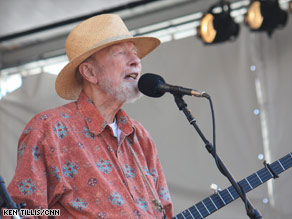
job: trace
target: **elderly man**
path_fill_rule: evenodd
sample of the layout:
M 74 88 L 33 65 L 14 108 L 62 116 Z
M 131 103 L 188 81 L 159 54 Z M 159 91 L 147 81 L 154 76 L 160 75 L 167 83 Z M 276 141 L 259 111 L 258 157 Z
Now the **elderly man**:
M 61 218 L 161 218 L 165 215 L 171 219 L 172 215 L 172 205 L 165 179 L 153 140 L 144 128 L 137 121 L 130 119 L 121 108 L 125 102 L 131 102 L 141 97 L 137 85 L 141 72 L 141 58 L 148 54 L 161 43 L 158 39 L 150 37 L 132 37 L 128 30 L 119 16 L 110 14 L 92 17 L 78 25 L 69 35 L 66 42 L 66 52 L 70 61 L 62 70 L 56 79 L 56 92 L 63 98 L 76 101 L 60 107 L 37 114 L 27 125 L 20 138 L 18 149 L 18 161 L 15 175 L 8 188 L 15 202 L 20 203 L 24 201 L 29 209 L 60 209 Z

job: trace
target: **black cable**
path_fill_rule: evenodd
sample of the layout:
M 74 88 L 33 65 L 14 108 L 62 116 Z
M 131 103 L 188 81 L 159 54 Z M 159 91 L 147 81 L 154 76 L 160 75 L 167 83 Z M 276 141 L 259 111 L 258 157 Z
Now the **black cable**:
M 212 101 L 210 95 L 207 99 L 209 100 L 210 108 L 211 109 L 212 121 L 213 138 L 213 149 L 212 153 L 214 153 L 215 162 L 218 168 L 223 175 L 227 177 L 226 173 L 225 172 L 222 168 L 219 161 L 218 160 L 218 156 L 216 150 L 216 133 L 215 120 L 214 109 Z
M 209 151 L 213 156 L 215 158 L 215 162 L 219 170 L 224 176 L 228 178 L 228 173 L 226 172 L 226 168 L 223 168 L 222 165 L 223 164 L 219 158 L 216 152 L 216 137 L 215 120 L 214 109 L 212 101 L 210 96 L 206 98 L 209 100 L 212 118 L 212 124 L 213 136 L 213 150 Z M 262 218 L 258 211 L 252 207 L 246 196 L 246 194 L 244 190 L 240 184 L 238 183 L 236 183 L 240 190 L 242 195 L 241 197 L 245 205 L 246 210 L 247 214 L 250 218 Z M 207 145 L 211 147 L 212 147 L 211 145 Z M 240 194 L 238 194 L 239 195 L 240 197 Z

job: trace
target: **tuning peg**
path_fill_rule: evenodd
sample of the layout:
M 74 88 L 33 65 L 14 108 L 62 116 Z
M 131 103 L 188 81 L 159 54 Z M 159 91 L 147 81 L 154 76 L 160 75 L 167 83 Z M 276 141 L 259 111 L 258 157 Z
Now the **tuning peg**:
M 221 192 L 221 188 L 220 187 L 219 189 L 217 184 L 211 184 L 210 186 L 211 190 L 215 193 L 213 194 L 217 194 L 220 190 Z

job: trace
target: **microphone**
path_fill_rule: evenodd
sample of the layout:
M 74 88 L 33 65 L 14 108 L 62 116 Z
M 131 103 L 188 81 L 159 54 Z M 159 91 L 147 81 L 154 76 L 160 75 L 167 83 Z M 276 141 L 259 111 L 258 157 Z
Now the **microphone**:
M 141 76 L 141 77 L 138 82 L 138 88 L 141 92 L 147 96 L 153 97 L 156 98 L 163 96 L 165 92 L 168 92 L 173 94 L 174 95 L 188 95 L 192 96 L 209 98 L 210 97 L 207 93 L 200 91 L 182 87 L 167 84 L 164 79 L 160 76 L 155 74 L 150 73 L 146 73 Z

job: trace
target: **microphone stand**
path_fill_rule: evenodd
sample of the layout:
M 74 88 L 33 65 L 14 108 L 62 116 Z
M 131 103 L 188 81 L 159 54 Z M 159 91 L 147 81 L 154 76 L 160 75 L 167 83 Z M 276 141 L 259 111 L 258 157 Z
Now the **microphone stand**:
M 17 204 L 13 201 L 8 192 L 5 186 L 5 183 L 2 177 L 0 175 L 0 213 L 2 212 L 2 208 L 12 209 L 16 209 L 18 213 L 19 211 L 22 207 L 25 207 L 25 203 Z M 11 218 L 20 219 L 22 219 L 21 218 L 17 212 L 17 215 L 12 216 Z M 1 213 L 0 215 L 0 219 L 1 219 Z
M 246 196 L 244 191 L 242 187 L 238 184 L 232 176 L 231 174 L 222 161 L 216 153 L 215 147 L 207 140 L 196 123 L 196 122 L 189 109 L 188 111 L 187 105 L 183 99 L 183 95 L 174 95 L 174 98 L 179 110 L 183 111 L 185 115 L 190 123 L 196 130 L 205 144 L 205 146 L 207 150 L 214 158 L 218 168 L 221 173 L 226 176 L 243 201 L 245 205 L 247 211 L 247 215 L 252 219 L 261 219 L 262 217 L 259 212 L 259 211 L 254 208 Z M 208 99 L 211 100 L 210 96 Z

